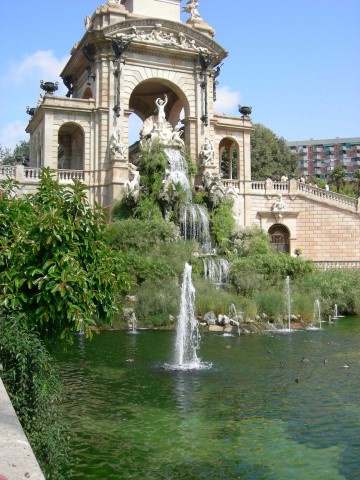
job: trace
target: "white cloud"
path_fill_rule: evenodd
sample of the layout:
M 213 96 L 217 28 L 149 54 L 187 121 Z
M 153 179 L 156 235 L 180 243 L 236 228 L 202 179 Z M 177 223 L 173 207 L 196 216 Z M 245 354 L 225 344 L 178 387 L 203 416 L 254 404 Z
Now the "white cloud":
M 0 145 L 3 147 L 10 148 L 11 150 L 22 140 L 29 140 L 29 135 L 24 131 L 27 125 L 24 121 L 17 120 L 9 124 L 8 124 L 0 130 Z
M 69 57 L 68 56 L 58 59 L 51 50 L 43 51 L 39 50 L 30 55 L 23 57 L 20 61 L 11 63 L 9 67 L 8 72 L 2 79 L 8 81 L 10 80 L 17 85 L 26 84 L 30 84 L 34 81 L 39 81 L 39 79 L 43 79 L 45 81 L 55 81 L 59 80 L 59 76 L 65 65 Z
M 221 113 L 226 113 L 228 114 L 235 109 L 237 109 L 240 99 L 240 92 L 236 91 L 231 91 L 228 86 L 224 86 L 218 88 L 216 92 L 217 99 L 215 103 L 215 108 L 216 112 Z

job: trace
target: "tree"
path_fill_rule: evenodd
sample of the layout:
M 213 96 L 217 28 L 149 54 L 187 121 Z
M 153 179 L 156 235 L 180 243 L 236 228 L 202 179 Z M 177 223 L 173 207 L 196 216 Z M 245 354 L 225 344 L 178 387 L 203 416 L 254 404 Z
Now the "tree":
M 29 158 L 29 141 L 21 140 L 15 147 L 13 151 L 9 148 L 0 146 L 0 164 L 5 165 L 14 165 L 18 161 L 27 161 Z
M 274 176 L 286 174 L 289 176 L 295 173 L 297 166 L 297 160 L 296 156 L 288 147 L 285 140 L 281 137 L 277 137 L 275 133 L 261 124 L 254 124 L 255 130 L 252 135 L 251 140 L 251 155 L 252 163 L 251 167 L 252 177 L 257 180 L 264 180 Z
M 352 182 L 354 183 L 356 187 L 358 199 L 360 196 L 360 169 L 359 169 L 355 171 L 352 178 Z
M 107 245 L 104 234 L 106 226 L 104 214 L 97 208 L 92 209 L 87 200 L 85 186 L 79 182 L 66 186 L 62 186 L 52 178 L 50 170 L 43 168 L 38 193 L 21 198 L 15 197 L 6 188 L 8 181 L 3 181 L 0 187 L 2 194 L 0 198 L 0 282 L 3 288 L 0 298 L 0 304 L 9 310 L 25 312 L 26 317 L 42 336 L 69 336 L 83 326 L 87 335 L 91 335 L 91 328 L 99 321 L 109 322 L 118 309 L 115 299 L 116 294 L 129 286 L 128 278 L 124 271 L 122 257 Z
M 332 183 L 335 183 L 336 188 L 336 192 L 339 193 L 341 186 L 344 185 L 346 176 L 346 172 L 342 166 L 340 165 L 336 165 L 330 175 L 330 179 Z

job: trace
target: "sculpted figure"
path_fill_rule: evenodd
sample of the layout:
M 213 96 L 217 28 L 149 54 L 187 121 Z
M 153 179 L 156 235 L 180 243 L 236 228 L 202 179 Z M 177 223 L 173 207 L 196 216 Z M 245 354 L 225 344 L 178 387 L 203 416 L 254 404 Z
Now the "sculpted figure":
M 286 206 L 284 202 L 283 203 L 282 195 L 280 194 L 278 194 L 275 202 L 272 207 L 272 210 L 277 212 L 284 211 L 286 208 Z
M 171 137 L 171 141 L 170 142 L 172 146 L 177 146 L 182 147 L 184 146 L 184 142 L 181 136 L 183 133 L 182 129 L 181 131 L 179 125 L 178 125 L 174 127 Z
M 214 147 L 212 141 L 208 138 L 206 136 L 204 143 L 201 147 L 200 153 L 199 154 L 202 165 L 213 164 L 214 162 Z
M 199 2 L 196 0 L 188 0 L 187 6 L 183 7 L 183 11 L 190 13 L 190 19 L 193 20 L 197 18 L 201 18 L 200 13 L 199 15 L 198 8 Z
M 165 106 L 166 106 L 168 102 L 168 98 L 166 94 L 164 96 L 164 100 L 160 99 L 162 98 L 157 98 L 155 102 L 157 107 L 157 125 L 160 130 L 161 130 L 166 120 L 165 111 Z
M 121 137 L 121 129 L 118 129 L 112 133 L 110 140 L 110 151 L 112 155 L 117 157 L 124 158 L 126 154 L 126 145 L 122 142 Z
M 131 163 L 129 163 L 129 172 L 128 170 L 129 179 L 125 182 L 124 187 L 124 193 L 126 197 L 132 197 L 135 201 L 136 202 L 138 198 L 140 191 L 140 174 L 136 166 Z

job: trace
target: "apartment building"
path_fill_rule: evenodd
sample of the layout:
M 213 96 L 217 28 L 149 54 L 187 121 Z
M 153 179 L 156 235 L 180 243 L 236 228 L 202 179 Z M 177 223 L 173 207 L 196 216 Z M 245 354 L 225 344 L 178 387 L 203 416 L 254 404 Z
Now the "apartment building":
M 346 138 L 341 138 L 337 137 L 332 139 L 315 139 L 287 142 L 288 147 L 298 156 L 298 169 L 301 174 L 306 177 L 313 176 L 320 178 L 327 178 L 336 165 L 341 165 L 346 169 L 349 177 L 351 177 L 352 173 L 360 168 L 360 137 Z

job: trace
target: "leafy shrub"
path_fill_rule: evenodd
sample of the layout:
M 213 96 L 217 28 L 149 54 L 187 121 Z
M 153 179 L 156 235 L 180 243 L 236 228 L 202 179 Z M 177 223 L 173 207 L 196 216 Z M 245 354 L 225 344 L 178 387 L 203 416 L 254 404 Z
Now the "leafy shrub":
M 146 280 L 142 285 L 137 294 L 137 301 L 135 307 L 135 312 L 139 321 L 146 325 L 163 326 L 170 324 L 169 315 L 176 317 L 178 314 L 180 293 L 180 289 L 178 279 L 174 277 L 173 278 L 157 279 Z
M 238 256 L 242 257 L 251 255 L 262 254 L 267 254 L 272 252 L 270 242 L 270 237 L 261 227 L 257 226 L 253 226 L 245 228 L 239 228 L 233 232 L 232 238 L 233 244 L 233 249 Z
M 136 283 L 141 283 L 147 280 L 176 276 L 175 272 L 170 263 L 170 265 L 162 259 L 158 259 L 147 256 L 141 255 L 135 251 L 128 251 L 124 256 L 126 272 L 136 279 Z
M 128 219 L 121 221 L 116 221 L 110 225 L 107 233 L 109 242 L 112 246 L 124 251 L 131 249 L 138 250 L 143 252 L 149 250 L 163 242 L 173 242 L 177 240 L 179 235 L 178 228 L 172 223 L 161 220 L 155 220 L 145 221 L 138 219 Z
M 50 355 L 34 330 L 24 327 L 27 322 L 23 315 L 19 314 L 5 315 L 3 311 L 0 323 L 0 362 L 3 368 L 1 376 L 18 417 L 30 443 L 36 457 L 47 479 L 63 480 L 60 469 L 66 466 L 69 452 L 67 439 L 69 434 L 68 426 L 63 422 L 58 405 L 62 395 L 62 389 Z
M 284 293 L 279 292 L 274 290 L 269 290 L 271 291 L 260 292 L 255 295 L 254 299 L 257 306 L 257 310 L 259 315 L 263 314 L 263 313 L 272 318 L 278 319 L 286 315 L 287 311 L 286 302 Z
M 240 296 L 233 292 L 229 292 L 222 289 L 217 289 L 206 279 L 194 279 L 194 285 L 196 289 L 196 294 L 195 298 L 196 302 L 196 313 L 201 316 L 203 316 L 208 312 L 213 311 L 216 315 L 221 314 L 228 314 L 230 305 L 234 304 L 238 313 L 243 312 L 244 316 L 254 318 L 256 311 L 256 305 L 250 300 Z
M 318 292 L 320 298 L 318 298 L 321 302 L 323 314 L 327 316 L 334 313 L 334 305 L 337 304 L 339 311 L 345 314 L 360 314 L 358 295 L 360 287 L 360 271 L 357 269 L 335 269 L 325 270 L 315 269 L 314 271 L 298 279 L 297 283 L 299 290 L 305 293 Z
M 235 221 L 234 216 L 232 210 L 232 202 L 226 200 L 221 202 L 219 206 L 210 212 L 210 233 L 216 244 L 220 244 L 226 239 L 232 238 L 231 237 L 235 227 Z

